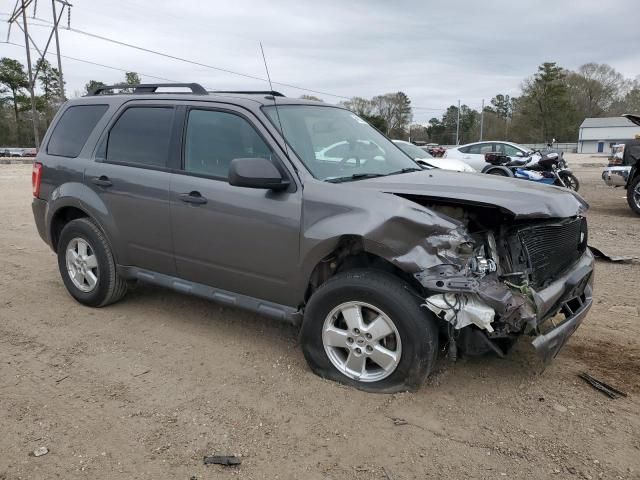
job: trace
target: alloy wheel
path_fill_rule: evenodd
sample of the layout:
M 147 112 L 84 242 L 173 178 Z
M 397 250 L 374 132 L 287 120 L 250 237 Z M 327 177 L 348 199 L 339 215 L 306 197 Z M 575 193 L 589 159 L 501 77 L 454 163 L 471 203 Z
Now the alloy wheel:
M 91 292 L 97 285 L 99 273 L 97 259 L 95 252 L 91 245 L 84 238 L 76 237 L 71 240 L 67 246 L 65 259 L 68 273 L 71 280 L 75 287 L 85 293 Z
M 322 338 L 325 351 L 333 366 L 349 378 L 363 382 L 373 382 L 381 380 L 392 374 L 400 362 L 402 350 L 400 336 L 394 323 L 388 315 L 375 306 L 363 302 L 351 301 L 337 306 L 328 314 L 323 325 Z

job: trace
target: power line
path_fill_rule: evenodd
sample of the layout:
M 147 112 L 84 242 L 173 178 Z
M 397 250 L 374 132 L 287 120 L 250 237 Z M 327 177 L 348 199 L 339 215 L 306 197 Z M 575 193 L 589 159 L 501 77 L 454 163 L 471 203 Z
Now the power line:
M 267 83 L 267 79 L 260 77 L 231 70 L 195 61 L 158 51 L 124 42 L 100 35 L 74 28 L 67 28 L 66 30 L 76 33 L 119 45 L 171 59 L 214 70 L 247 78 Z M 344 99 L 350 99 L 350 97 L 307 88 L 285 83 L 273 81 L 273 84 L 275 84 L 303 91 Z M 47 23 L 51 23 L 44 19 L 36 18 L 36 20 Z
M 115 44 L 178 61 L 206 68 L 263 82 L 267 82 L 267 79 L 258 76 L 247 74 L 184 58 L 121 41 L 75 28 L 66 28 L 65 30 Z M 350 100 L 352 97 L 307 88 L 291 84 L 274 81 L 272 83 L 278 85 L 316 94 L 329 96 L 346 100 Z M 440 108 L 434 107 L 411 106 L 415 110 L 435 111 L 442 112 L 448 109 L 445 107 Z M 37 24 L 31 24 L 34 26 L 43 27 L 47 27 L 52 23 L 45 19 L 34 17 L 34 19 L 49 25 Z M 76 59 L 62 56 L 65 58 L 83 62 L 90 63 L 107 68 L 111 67 L 80 59 Z M 157 76 L 142 74 L 148 77 L 163 80 L 167 80 Z M 119 69 L 114 67 L 115 70 L 127 71 L 129 70 Z M 1 15 L 8 15 L 3 13 Z
M 64 55 L 61 55 L 61 57 L 66 59 L 84 63 L 105 68 L 123 72 L 129 72 L 134 69 L 126 69 L 118 67 L 111 66 L 87 60 Z M 154 75 L 138 72 L 142 76 L 159 80 L 166 81 L 174 83 L 179 83 L 179 81 L 166 78 Z M 1 44 L 7 44 L 24 48 L 25 46 L 17 43 L 11 42 L 2 41 Z M 52 51 L 51 53 L 47 53 L 47 55 L 55 55 Z

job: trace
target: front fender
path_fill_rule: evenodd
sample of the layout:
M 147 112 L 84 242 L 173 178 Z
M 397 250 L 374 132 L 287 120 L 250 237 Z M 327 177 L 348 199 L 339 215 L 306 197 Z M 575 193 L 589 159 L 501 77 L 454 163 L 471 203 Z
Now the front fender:
M 459 245 L 473 243 L 462 222 L 393 194 L 358 189 L 357 193 L 342 185 L 336 185 L 328 197 L 325 183 L 322 189 L 315 190 L 311 183 L 306 186 L 303 207 L 303 224 L 301 246 L 301 282 L 308 281 L 315 266 L 333 252 L 342 239 L 350 237 L 360 241 L 364 250 L 388 261 L 407 273 L 412 274 L 445 263 L 463 266 L 464 261 L 457 251 Z

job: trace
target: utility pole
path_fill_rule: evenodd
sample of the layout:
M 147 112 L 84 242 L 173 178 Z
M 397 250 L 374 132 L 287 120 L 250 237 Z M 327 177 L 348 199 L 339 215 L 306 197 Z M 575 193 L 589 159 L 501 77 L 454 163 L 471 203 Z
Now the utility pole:
M 456 145 L 459 145 L 459 138 L 460 118 L 460 100 L 458 100 L 457 118 L 456 129 Z
M 66 7 L 69 14 L 71 5 L 67 0 L 52 0 L 53 26 L 46 43 L 45 48 L 41 50 L 28 32 L 28 24 L 26 10 L 33 2 L 36 7 L 38 1 L 30 0 L 17 0 L 13 11 L 8 21 L 9 25 L 6 42 L 10 42 L 11 27 L 14 23 L 23 31 L 25 39 L 25 52 L 27 63 L 33 122 L 34 140 L 36 147 L 39 147 L 39 138 L 37 122 L 37 115 L 35 97 L 35 87 L 38 76 L 40 66 L 44 60 L 53 37 L 55 36 L 57 57 L 58 73 L 58 78 L 60 85 L 60 102 L 65 99 L 59 38 L 58 31 L 58 26 Z M 36 68 L 34 73 L 31 58 L 31 46 L 39 53 L 39 59 L 36 63 Z M 56 9 L 56 2 L 62 6 L 59 14 Z M 68 18 L 68 24 L 70 21 L 70 14 Z M 35 18 L 35 7 L 33 18 Z
M 54 24 L 55 39 L 57 56 L 58 70 L 58 77 L 60 89 L 60 100 L 62 103 L 65 99 L 65 92 L 63 79 L 61 58 L 60 51 L 60 45 L 58 31 L 58 25 L 60 18 L 56 16 L 56 0 L 52 0 L 52 9 Z M 64 11 L 64 3 L 62 9 Z M 61 13 L 62 16 L 62 10 Z
M 39 148 L 39 137 L 37 123 L 37 116 L 34 89 L 35 80 L 33 76 L 30 51 L 30 40 L 28 31 L 25 0 L 21 0 L 22 7 L 23 29 L 25 39 L 29 84 L 29 89 L 31 100 L 31 107 L 33 122 L 33 126 L 34 140 L 36 148 Z
M 484 111 L 484 99 L 482 99 L 481 113 L 480 126 L 480 136 L 479 141 L 482 141 L 483 137 L 483 129 Z

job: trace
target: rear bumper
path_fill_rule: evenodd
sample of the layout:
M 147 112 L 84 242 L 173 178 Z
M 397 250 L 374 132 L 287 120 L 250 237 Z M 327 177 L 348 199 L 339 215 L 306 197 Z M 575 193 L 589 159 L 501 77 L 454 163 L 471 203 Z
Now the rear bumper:
M 534 294 L 534 299 L 537 306 L 539 317 L 538 327 L 543 327 L 548 322 L 553 322 L 552 318 L 560 311 L 565 315 L 565 319 L 537 336 L 531 343 L 546 363 L 555 358 L 568 339 L 576 330 L 586 317 L 593 303 L 592 292 L 594 258 L 588 249 L 577 263 L 570 271 L 546 288 Z
M 32 202 L 32 209 L 37 230 L 41 238 L 49 245 L 51 245 L 50 241 L 47 234 L 46 223 L 46 218 L 47 202 L 44 200 L 38 198 L 34 198 Z

